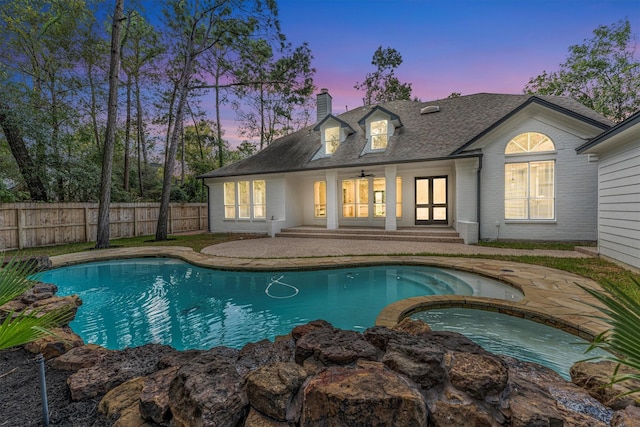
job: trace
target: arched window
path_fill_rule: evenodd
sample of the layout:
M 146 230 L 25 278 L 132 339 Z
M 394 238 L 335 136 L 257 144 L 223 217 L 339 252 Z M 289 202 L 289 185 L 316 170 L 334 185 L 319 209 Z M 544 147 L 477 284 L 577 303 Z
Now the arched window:
M 535 132 L 527 132 L 519 135 L 512 139 L 507 145 L 505 150 L 505 154 L 521 154 L 534 153 L 551 152 L 555 151 L 555 146 L 549 137 L 543 134 Z
M 534 154 L 555 153 L 555 146 L 551 139 L 544 134 L 533 132 L 528 132 L 519 135 L 512 139 L 506 146 L 505 153 L 511 160 L 505 164 L 505 219 L 520 220 L 551 220 L 555 218 L 555 160 L 538 158 L 530 161 L 522 161 L 524 156 Z M 517 157 L 518 161 L 513 161 Z

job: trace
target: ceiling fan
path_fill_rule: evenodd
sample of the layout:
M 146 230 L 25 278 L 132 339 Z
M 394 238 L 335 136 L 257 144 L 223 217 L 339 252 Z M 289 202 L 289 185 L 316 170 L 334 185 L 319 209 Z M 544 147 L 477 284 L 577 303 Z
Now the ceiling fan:
M 366 174 L 364 170 L 361 170 L 360 174 L 355 177 L 357 178 L 361 178 L 372 177 L 376 176 L 373 174 L 367 173 Z

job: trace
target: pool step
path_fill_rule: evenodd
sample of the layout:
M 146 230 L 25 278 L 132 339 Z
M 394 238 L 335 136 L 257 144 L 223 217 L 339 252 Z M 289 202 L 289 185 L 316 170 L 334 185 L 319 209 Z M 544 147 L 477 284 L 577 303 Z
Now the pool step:
M 394 231 L 388 231 L 380 229 L 370 228 L 360 228 L 352 227 L 335 230 L 329 230 L 320 227 L 302 226 L 282 229 L 275 237 L 312 238 L 333 239 L 369 240 L 392 241 L 423 242 L 458 243 L 465 243 L 457 231 L 447 227 L 408 229 L 401 229 Z

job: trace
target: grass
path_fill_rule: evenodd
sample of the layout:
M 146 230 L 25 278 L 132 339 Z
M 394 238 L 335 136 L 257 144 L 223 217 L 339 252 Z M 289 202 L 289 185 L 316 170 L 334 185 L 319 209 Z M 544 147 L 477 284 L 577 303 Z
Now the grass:
M 204 248 L 212 245 L 240 239 L 247 239 L 263 237 L 259 235 L 247 234 L 217 233 L 200 233 L 202 234 L 182 235 L 171 235 L 167 241 L 155 241 L 153 236 L 142 236 L 130 238 L 117 239 L 110 242 L 112 248 L 142 247 L 149 246 L 179 246 L 192 247 L 194 251 L 199 252 Z M 94 249 L 95 243 L 89 242 L 87 243 L 77 243 L 53 246 L 41 247 L 6 251 L 5 256 L 16 256 L 45 255 L 53 256 L 86 251 Z
M 576 246 L 582 246 L 597 247 L 596 243 L 591 241 L 583 242 L 571 242 L 549 241 L 537 242 L 539 241 L 493 241 L 489 242 L 480 242 L 476 244 L 479 246 L 499 248 L 522 249 L 526 249 L 531 250 L 535 249 L 546 250 L 558 250 L 573 251 Z
M 640 292 L 632 280 L 640 280 L 640 274 L 633 273 L 611 262 L 598 258 L 569 258 L 544 256 L 466 255 L 448 255 L 429 253 L 421 256 L 445 256 L 494 259 L 540 265 L 565 271 L 589 278 L 599 283 L 606 288 L 612 284 L 621 289 L 640 303 Z M 153 236 L 148 236 L 111 240 L 112 247 L 176 246 L 184 246 L 193 248 L 195 252 L 200 252 L 205 247 L 234 240 L 264 237 L 259 235 L 224 233 L 203 233 L 190 235 L 176 235 L 170 236 L 171 240 L 160 242 L 153 241 Z M 6 251 L 5 255 L 11 256 L 16 255 L 45 255 L 52 256 L 91 250 L 95 247 L 93 243 L 76 243 L 71 244 L 11 251 Z M 493 242 L 481 243 L 482 246 L 503 247 L 518 249 L 541 249 L 572 250 L 576 243 L 548 242 L 501 242 Z M 581 246 L 586 245 L 581 242 Z

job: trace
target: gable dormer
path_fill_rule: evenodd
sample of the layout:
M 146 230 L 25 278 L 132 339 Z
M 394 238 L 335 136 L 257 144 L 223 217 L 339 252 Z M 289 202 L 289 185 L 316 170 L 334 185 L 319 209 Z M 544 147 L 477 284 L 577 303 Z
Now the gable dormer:
M 367 139 L 367 143 L 362 153 L 378 152 L 386 150 L 390 139 L 395 134 L 395 129 L 402 126 L 399 116 L 377 105 L 366 115 L 361 119 L 358 123 L 365 132 Z
M 350 125 L 334 116 L 330 114 L 314 127 L 313 131 L 320 131 L 321 143 L 322 144 L 321 148 L 314 156 L 312 160 L 319 158 L 332 156 L 338 148 L 341 143 L 351 134 L 355 132 Z

